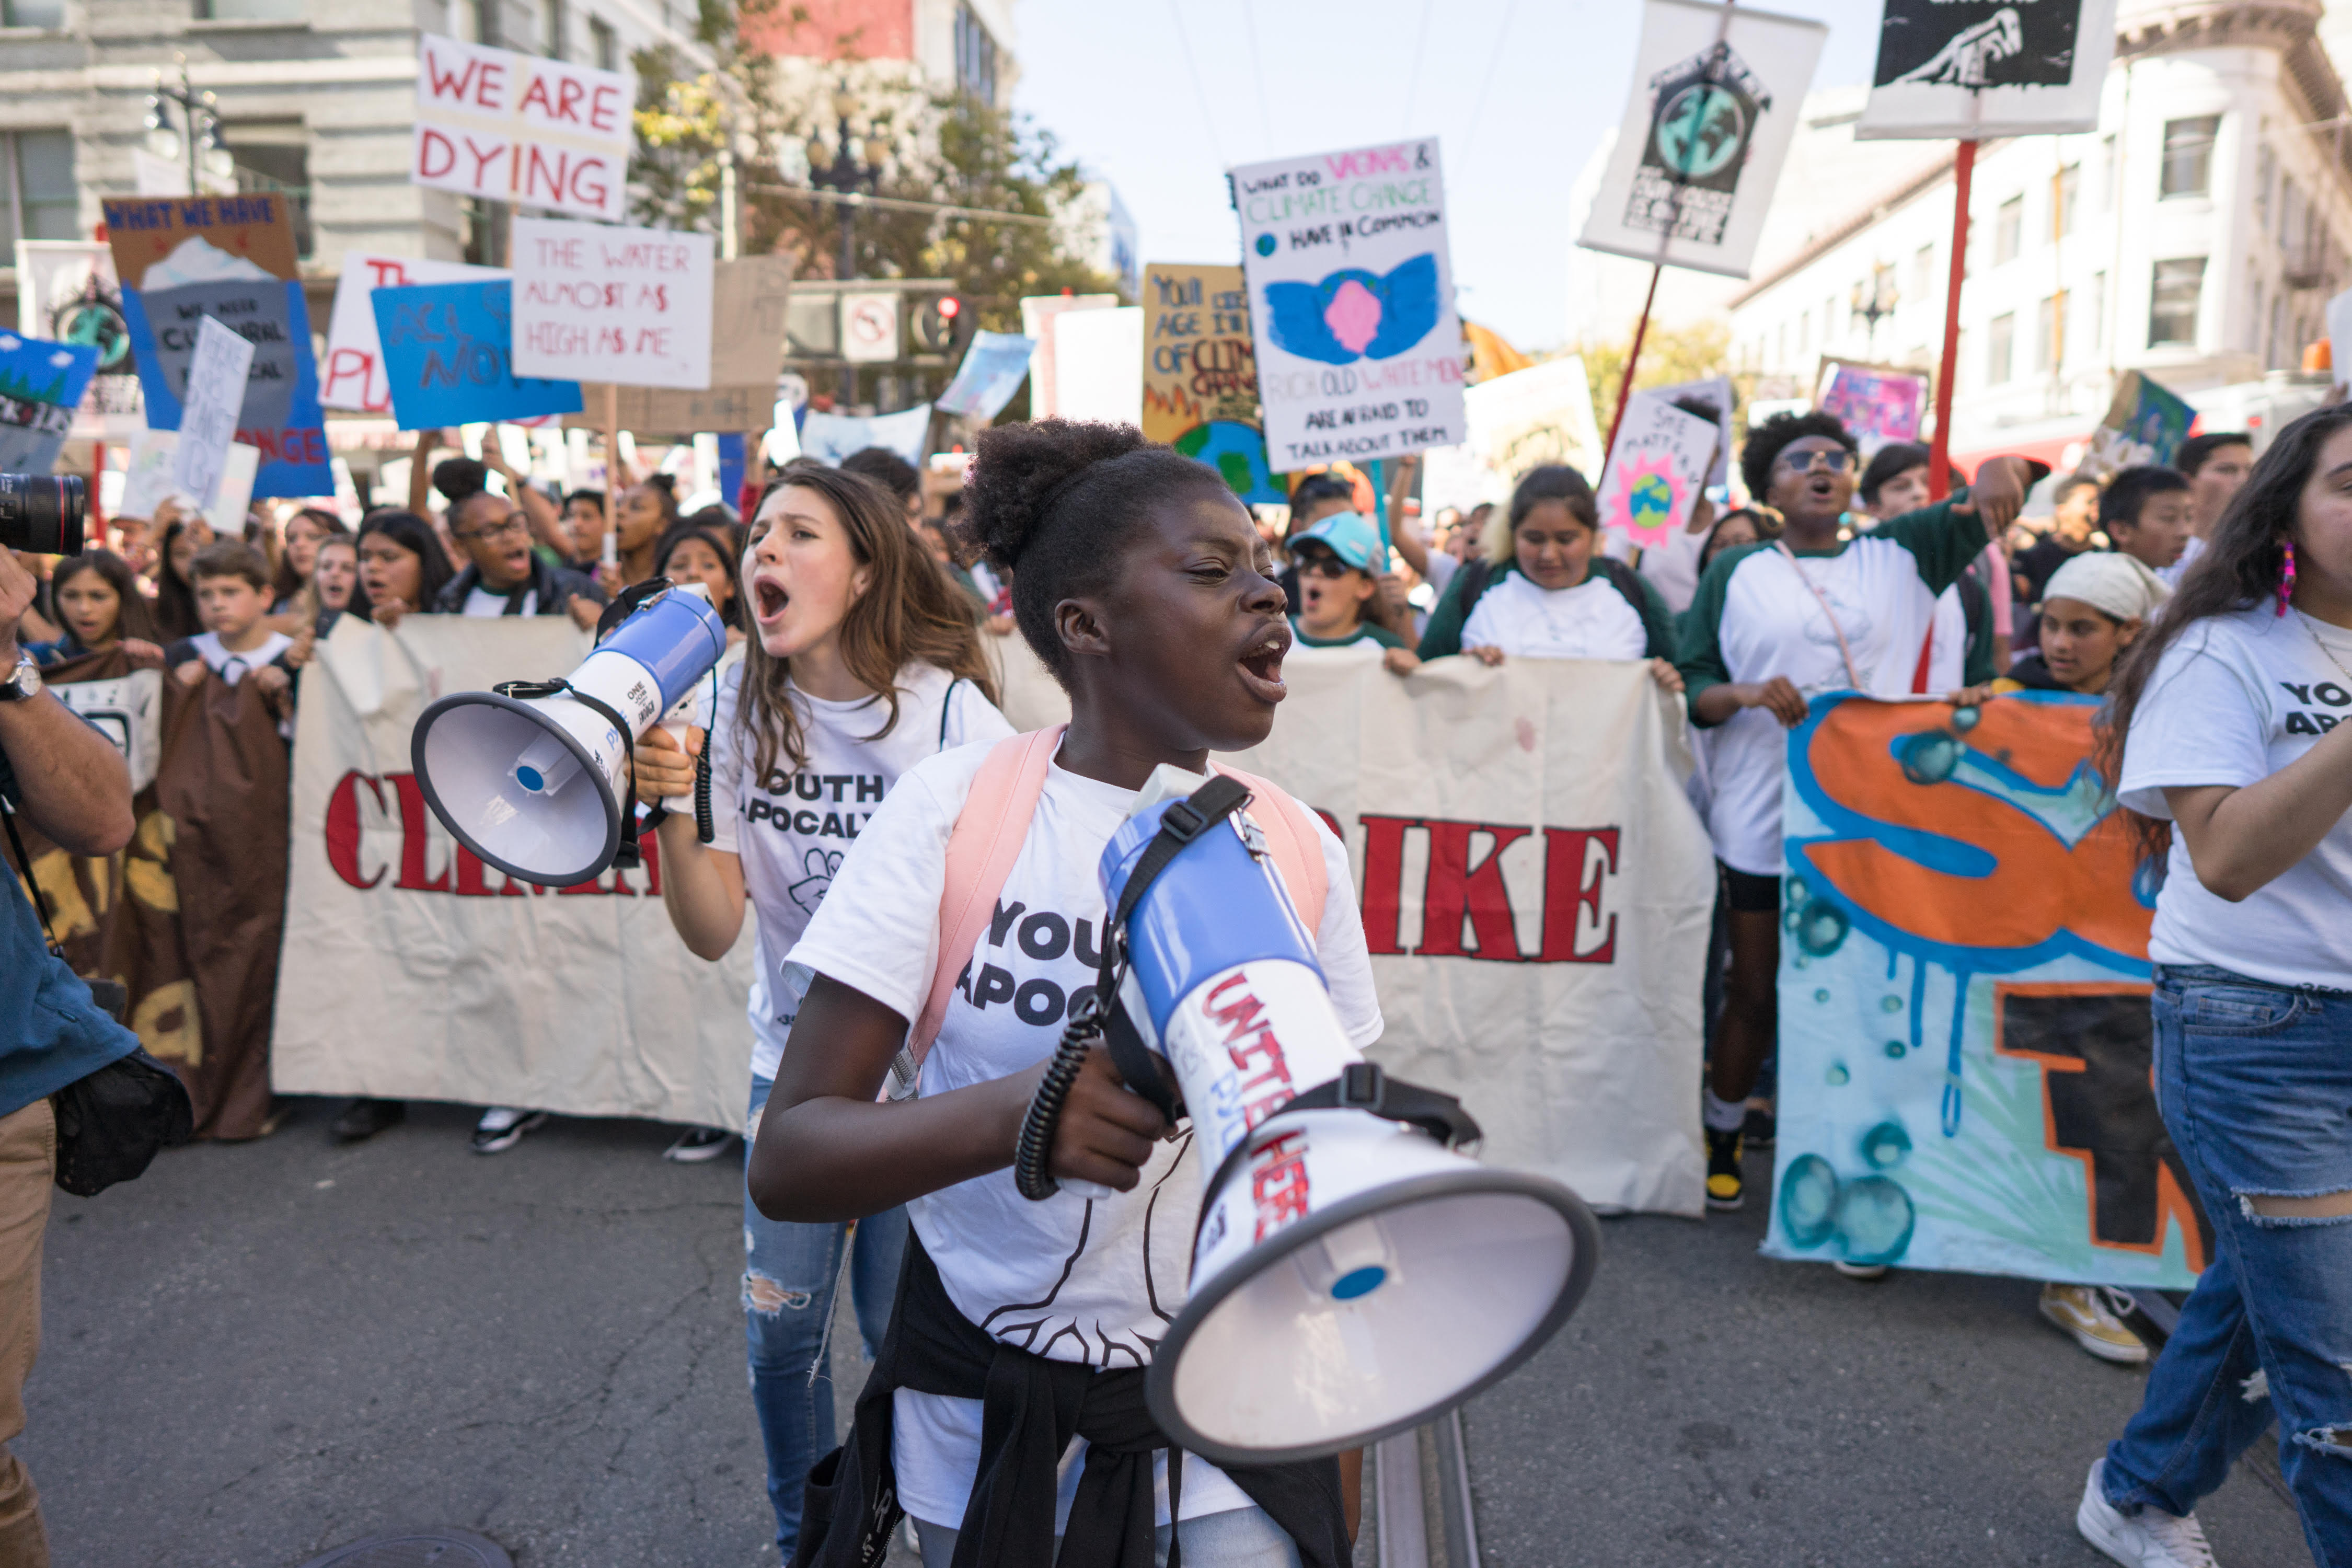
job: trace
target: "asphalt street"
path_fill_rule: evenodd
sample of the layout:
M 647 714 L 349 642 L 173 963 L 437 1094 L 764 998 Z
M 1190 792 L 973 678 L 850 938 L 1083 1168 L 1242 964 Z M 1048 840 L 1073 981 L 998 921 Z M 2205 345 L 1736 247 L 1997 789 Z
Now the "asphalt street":
M 497 1540 L 523 1565 L 772 1564 L 761 1447 L 745 1390 L 740 1307 L 740 1163 L 675 1166 L 657 1158 L 671 1131 L 621 1121 L 560 1121 L 493 1160 L 467 1152 L 471 1111 L 420 1106 L 404 1127 L 347 1150 L 327 1141 L 332 1105 L 307 1101 L 286 1128 L 259 1144 L 173 1151 L 141 1181 L 86 1201 L 58 1194 L 47 1240 L 44 1345 L 17 1449 L 39 1481 L 59 1568 L 294 1568 L 335 1545 L 396 1526 L 460 1525 Z M 1485 1567 L 2097 1563 L 2070 1523 L 2085 1467 L 2134 1405 L 2141 1375 L 2092 1362 L 2034 1318 L 2030 1283 L 1906 1274 L 1871 1287 L 1755 1256 L 1760 1211 L 1726 1220 L 1612 1220 L 1589 1303 L 1551 1348 L 1466 1411 L 1465 1433 Z M 2292 1510 L 2244 1468 L 2203 1511 L 2223 1568 L 2307 1568 Z

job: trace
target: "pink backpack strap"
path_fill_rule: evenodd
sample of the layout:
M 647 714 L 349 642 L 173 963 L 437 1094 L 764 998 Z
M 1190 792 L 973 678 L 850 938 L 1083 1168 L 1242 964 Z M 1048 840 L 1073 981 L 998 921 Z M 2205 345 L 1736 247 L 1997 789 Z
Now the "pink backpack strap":
M 980 766 L 950 836 L 940 917 L 940 945 L 927 1001 L 893 1067 L 897 1094 L 911 1093 L 920 1066 L 943 1025 L 945 1012 L 1022 848 L 1049 768 L 1066 726 L 1054 726 L 1000 741 Z M 1250 787 L 1257 810 L 1251 814 L 1309 932 L 1318 930 L 1327 896 L 1328 875 L 1315 823 L 1306 809 L 1277 785 L 1218 763 L 1214 767 Z
M 1005 739 L 995 745 L 976 773 L 948 842 L 940 921 L 940 946 L 927 1003 L 909 1032 L 906 1047 L 910 1068 L 918 1068 L 940 1029 L 950 997 L 992 916 L 995 902 L 1020 853 L 1052 760 L 1066 726 L 1056 725 Z
M 1212 763 L 1214 769 L 1247 785 L 1252 790 L 1251 816 L 1257 823 L 1276 868 L 1309 934 L 1318 931 L 1328 895 L 1328 871 L 1315 822 L 1309 811 L 1285 790 L 1265 779 L 1219 763 Z

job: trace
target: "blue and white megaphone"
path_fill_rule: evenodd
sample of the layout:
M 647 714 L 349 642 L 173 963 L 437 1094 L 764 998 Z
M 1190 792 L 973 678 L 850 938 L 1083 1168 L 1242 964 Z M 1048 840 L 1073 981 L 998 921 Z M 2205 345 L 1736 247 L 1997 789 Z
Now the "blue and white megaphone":
M 669 585 L 642 604 L 563 681 L 510 683 L 495 690 L 458 692 L 437 700 L 420 716 L 412 736 L 413 770 L 430 810 L 466 848 L 510 877 L 539 885 L 566 887 L 593 879 L 615 862 L 633 808 L 627 763 L 635 741 L 658 721 L 678 734 L 689 721 L 709 731 L 715 708 L 715 670 L 727 647 L 725 626 L 700 584 Z M 674 809 L 692 810 L 691 798 L 667 802 Z
M 1179 1446 L 1227 1465 L 1285 1462 L 1353 1448 L 1417 1425 L 1465 1400 L 1531 1356 L 1563 1323 L 1584 1294 L 1598 1257 L 1598 1224 L 1575 1194 L 1549 1178 L 1482 1166 L 1448 1146 L 1477 1131 L 1451 1098 L 1386 1079 L 1348 1040 L 1306 931 L 1253 824 L 1237 813 L 1202 830 L 1150 879 L 1128 919 L 1120 1007 L 1148 1047 L 1167 1058 L 1192 1126 L 1202 1185 L 1188 1301 L 1156 1350 L 1146 1389 L 1153 1417 Z M 1166 816 L 1202 779 L 1162 766 L 1107 847 L 1098 868 L 1108 908 L 1114 911 Z

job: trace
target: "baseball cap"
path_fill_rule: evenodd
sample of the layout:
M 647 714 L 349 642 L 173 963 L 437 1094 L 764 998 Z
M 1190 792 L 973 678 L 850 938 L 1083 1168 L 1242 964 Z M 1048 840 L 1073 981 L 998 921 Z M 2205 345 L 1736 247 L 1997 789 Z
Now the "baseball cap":
M 1383 555 L 1377 526 L 1359 512 L 1346 512 L 1328 515 L 1295 537 L 1289 543 L 1294 552 L 1301 542 L 1311 540 L 1324 543 L 1348 568 L 1369 573 L 1378 572 Z

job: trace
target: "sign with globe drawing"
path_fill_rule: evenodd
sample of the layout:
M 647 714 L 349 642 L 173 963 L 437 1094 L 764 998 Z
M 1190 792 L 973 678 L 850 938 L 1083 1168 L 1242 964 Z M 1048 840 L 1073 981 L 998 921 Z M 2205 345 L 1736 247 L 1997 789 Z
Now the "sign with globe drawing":
M 1594 250 L 1745 278 L 1827 28 L 1817 22 L 1696 0 L 1647 0 L 1632 92 L 1609 164 L 1593 201 L 1580 244 Z
M 1617 530 L 1644 549 L 1661 542 L 1686 522 L 1713 464 L 1720 437 L 1717 424 L 1686 412 L 1654 395 L 1636 395 L 1628 404 L 1597 492 L 1603 529 Z

